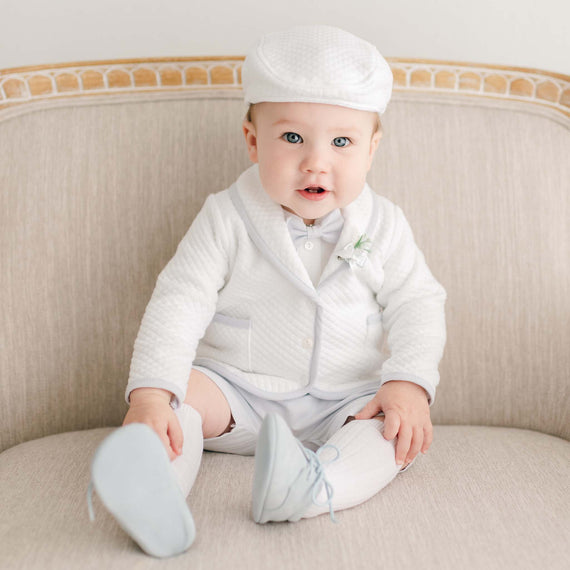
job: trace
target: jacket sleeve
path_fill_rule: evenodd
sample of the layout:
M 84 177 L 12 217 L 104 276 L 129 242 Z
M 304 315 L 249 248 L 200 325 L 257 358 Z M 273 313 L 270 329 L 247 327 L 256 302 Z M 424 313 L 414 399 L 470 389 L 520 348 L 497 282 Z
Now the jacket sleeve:
M 223 220 L 215 200 L 215 195 L 210 195 L 177 248 L 176 253 L 159 275 L 151 298 L 146 308 L 134 346 L 125 398 L 128 403 L 131 390 L 143 387 L 163 388 L 173 393 L 172 406 L 176 408 L 184 401 L 188 382 L 197 346 L 214 314 L 219 291 L 224 285 L 228 269 L 228 256 L 223 244 Z
M 391 356 L 383 363 L 381 371 L 381 384 L 393 380 L 401 380 L 413 382 L 421 386 L 426 390 L 430 405 L 434 403 L 436 387 L 439 382 L 438 366 L 442 356 L 446 340 L 444 305 L 446 298 L 446 291 L 435 279 L 428 268 L 423 255 L 415 243 L 411 229 L 401 209 L 394 205 L 395 210 L 393 234 L 383 267 L 384 281 L 376 299 L 383 308 L 383 325 L 388 334 L 387 341 Z

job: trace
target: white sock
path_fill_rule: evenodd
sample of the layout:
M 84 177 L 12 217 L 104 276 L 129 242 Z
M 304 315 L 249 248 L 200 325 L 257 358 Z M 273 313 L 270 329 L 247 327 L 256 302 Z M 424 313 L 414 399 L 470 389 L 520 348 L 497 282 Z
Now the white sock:
M 176 412 L 182 428 L 184 438 L 182 454 L 171 462 L 177 481 L 185 497 L 189 494 L 198 473 L 203 451 L 203 442 L 202 419 L 198 412 L 189 405 L 182 403 Z
M 338 449 L 340 454 L 337 460 L 324 466 L 325 475 L 333 490 L 332 506 L 334 511 L 350 508 L 364 502 L 373 496 L 394 479 L 402 467 L 395 462 L 395 440 L 387 441 L 381 433 L 384 423 L 377 419 L 354 420 L 345 425 L 328 440 L 326 444 L 334 444 Z M 325 506 L 312 505 L 302 518 L 307 518 L 330 512 L 324 487 L 320 492 L 317 501 Z M 334 449 L 323 449 L 319 454 L 319 458 L 325 462 L 335 457 L 336 453 Z

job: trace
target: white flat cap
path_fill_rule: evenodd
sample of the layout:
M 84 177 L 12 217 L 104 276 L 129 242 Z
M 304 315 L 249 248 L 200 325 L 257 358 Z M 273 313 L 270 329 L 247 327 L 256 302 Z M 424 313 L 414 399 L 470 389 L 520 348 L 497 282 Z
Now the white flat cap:
M 242 81 L 245 103 L 274 102 L 309 102 L 330 104 L 375 112 L 382 114 L 385 110 L 392 93 L 393 76 L 389 66 L 375 46 L 341 29 L 324 25 L 302 25 L 283 31 L 263 35 L 247 55 L 242 70 Z

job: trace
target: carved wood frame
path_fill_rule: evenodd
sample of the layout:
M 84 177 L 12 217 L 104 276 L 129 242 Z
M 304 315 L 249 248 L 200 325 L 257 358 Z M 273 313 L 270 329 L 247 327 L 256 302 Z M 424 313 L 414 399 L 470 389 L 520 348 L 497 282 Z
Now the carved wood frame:
M 239 91 L 241 87 L 241 68 L 244 58 L 240 56 L 220 57 L 154 58 L 67 63 L 0 70 L 0 113 L 4 110 L 28 103 L 68 98 L 115 94 L 161 92 Z M 394 92 L 427 92 L 435 94 L 459 94 L 471 97 L 522 101 L 553 109 L 570 118 L 570 76 L 535 69 L 507 67 L 481 64 L 395 58 L 388 58 L 394 77 Z

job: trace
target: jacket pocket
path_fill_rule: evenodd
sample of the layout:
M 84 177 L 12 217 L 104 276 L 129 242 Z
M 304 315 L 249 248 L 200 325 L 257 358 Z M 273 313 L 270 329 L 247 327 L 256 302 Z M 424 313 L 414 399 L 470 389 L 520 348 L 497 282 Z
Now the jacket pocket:
M 241 319 L 233 317 L 228 316 L 221 313 L 216 313 L 211 321 L 214 322 L 224 324 L 233 327 L 241 329 L 245 329 L 249 330 L 251 324 L 249 319 Z

